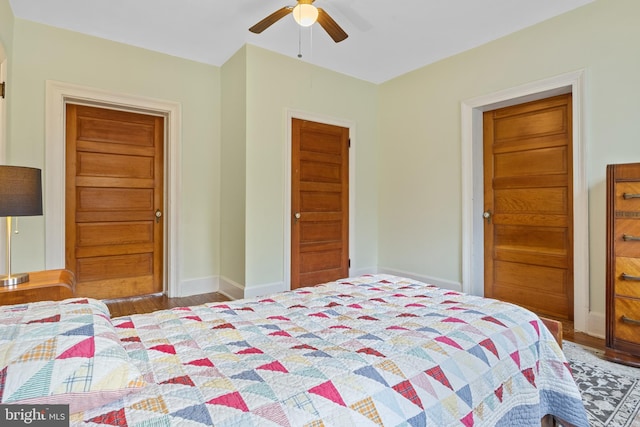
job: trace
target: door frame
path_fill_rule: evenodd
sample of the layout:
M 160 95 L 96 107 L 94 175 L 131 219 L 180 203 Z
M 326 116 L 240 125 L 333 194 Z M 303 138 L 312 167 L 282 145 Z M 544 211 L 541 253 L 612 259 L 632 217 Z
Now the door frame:
M 7 87 L 8 83 L 7 72 L 8 66 L 7 62 L 8 62 L 4 46 L 0 41 L 0 82 L 5 82 L 5 96 L 0 103 L 0 163 L 6 164 L 7 158 L 7 118 L 6 120 L 7 112 L 7 98 L 9 91 Z M 5 244 L 1 244 L 2 247 L 4 251 Z
M 0 99 L 0 164 L 8 164 L 7 153 L 8 153 L 7 144 L 7 98 L 9 91 L 7 87 L 8 83 L 7 71 L 8 69 L 8 60 L 4 46 L 0 41 L 0 82 L 5 82 L 5 97 Z M 2 220 L 0 226 L 0 260 L 6 260 L 6 221 Z M 2 274 L 6 274 L 4 261 L 0 263 Z
M 462 291 L 477 295 L 484 295 L 483 279 L 484 275 L 483 198 L 483 135 L 482 116 L 483 112 L 567 93 L 572 93 L 572 109 L 573 131 L 572 139 L 573 153 L 574 277 L 574 328 L 579 331 L 589 331 L 599 335 L 599 325 L 588 324 L 600 322 L 589 322 L 589 253 L 588 190 L 586 176 L 584 127 L 584 69 L 462 101 L 461 106 L 462 130 L 462 158 Z
M 348 128 L 350 141 L 349 156 L 349 218 L 348 222 L 349 230 L 349 259 L 355 259 L 355 227 L 354 223 L 355 215 L 355 185 L 356 129 L 355 122 L 348 120 L 287 108 L 285 116 L 286 142 L 286 147 L 284 154 L 284 201 L 283 224 L 284 237 L 283 246 L 284 250 L 283 257 L 283 278 L 286 291 L 291 289 L 291 194 L 292 132 L 292 119 L 299 119 Z M 349 276 L 351 276 L 354 267 L 349 265 Z
M 65 104 L 72 103 L 160 116 L 165 117 L 164 153 L 164 195 L 165 227 L 163 247 L 164 291 L 169 298 L 179 296 L 180 281 L 179 260 L 180 249 L 179 240 L 180 233 L 179 222 L 181 207 L 180 197 L 181 177 L 181 103 L 110 91 L 50 80 L 46 80 L 45 116 L 45 184 L 44 192 L 45 222 L 45 269 L 57 269 L 65 267 L 65 202 Z

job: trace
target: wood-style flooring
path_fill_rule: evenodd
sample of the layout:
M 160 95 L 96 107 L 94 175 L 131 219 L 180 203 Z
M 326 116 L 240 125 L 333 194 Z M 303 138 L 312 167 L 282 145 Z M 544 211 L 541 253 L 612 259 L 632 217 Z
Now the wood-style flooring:
M 180 307 L 203 304 L 210 302 L 221 302 L 230 300 L 227 297 L 219 293 L 209 293 L 193 296 L 177 298 L 169 298 L 165 295 L 156 294 L 148 296 L 137 297 L 109 300 L 105 301 L 111 313 L 112 318 L 134 314 L 139 314 L 176 307 Z M 562 321 L 563 327 L 563 338 L 568 341 L 598 349 L 604 350 L 605 346 L 604 339 L 593 337 L 581 332 L 575 332 L 573 322 Z
M 582 332 L 576 332 L 574 329 L 574 323 L 569 321 L 564 320 L 562 321 L 563 327 L 563 338 L 568 341 L 574 342 L 574 343 L 586 346 L 604 351 L 605 347 L 605 341 L 604 339 L 591 336 Z
M 110 311 L 112 318 L 136 314 L 141 314 L 169 308 L 190 306 L 213 302 L 218 302 L 229 301 L 229 298 L 219 293 L 207 293 L 204 294 L 186 297 L 170 298 L 163 294 L 156 294 L 144 296 L 127 298 L 104 300 Z

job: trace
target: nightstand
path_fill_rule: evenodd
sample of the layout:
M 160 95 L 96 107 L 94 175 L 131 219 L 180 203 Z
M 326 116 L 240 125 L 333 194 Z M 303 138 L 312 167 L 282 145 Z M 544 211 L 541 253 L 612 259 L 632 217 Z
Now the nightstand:
M 59 300 L 74 297 L 75 291 L 75 279 L 74 275 L 71 271 L 63 269 L 57 270 L 48 270 L 29 273 L 29 281 L 24 283 L 13 286 L 0 286 L 0 305 L 8 305 L 50 300 Z

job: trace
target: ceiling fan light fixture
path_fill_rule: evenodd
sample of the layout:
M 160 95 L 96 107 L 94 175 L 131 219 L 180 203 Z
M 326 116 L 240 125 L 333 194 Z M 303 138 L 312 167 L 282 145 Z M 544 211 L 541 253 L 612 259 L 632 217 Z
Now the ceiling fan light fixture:
M 295 20 L 299 25 L 304 27 L 308 27 L 312 25 L 317 21 L 318 15 L 318 9 L 311 4 L 299 3 L 294 8 L 292 12 L 293 16 Z
M 325 10 L 316 7 L 311 4 L 316 0 L 297 0 L 297 4 L 295 7 L 289 6 L 285 6 L 272 13 L 248 29 L 253 33 L 259 34 L 281 19 L 288 15 L 292 14 L 295 20 L 298 25 L 308 27 L 317 22 L 328 35 L 337 43 L 346 39 L 348 35 L 333 19 Z

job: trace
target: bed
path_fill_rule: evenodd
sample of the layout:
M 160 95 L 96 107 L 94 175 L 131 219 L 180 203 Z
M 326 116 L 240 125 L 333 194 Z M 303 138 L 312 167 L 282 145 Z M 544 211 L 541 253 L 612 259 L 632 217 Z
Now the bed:
M 0 307 L 0 403 L 70 404 L 71 425 L 84 426 L 417 426 L 541 426 L 541 419 L 549 413 L 564 426 L 588 426 L 584 407 L 567 362 L 554 337 L 535 314 L 514 305 L 447 290 L 406 278 L 387 275 L 367 275 L 257 298 L 171 309 L 112 319 L 102 301 L 83 298 Z

